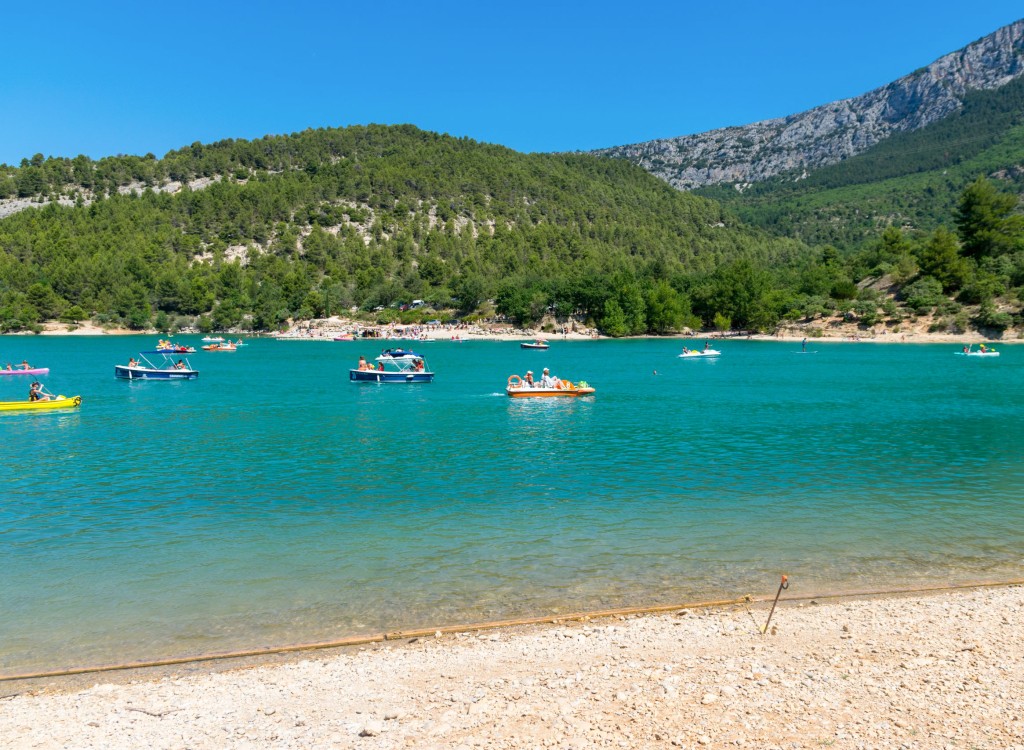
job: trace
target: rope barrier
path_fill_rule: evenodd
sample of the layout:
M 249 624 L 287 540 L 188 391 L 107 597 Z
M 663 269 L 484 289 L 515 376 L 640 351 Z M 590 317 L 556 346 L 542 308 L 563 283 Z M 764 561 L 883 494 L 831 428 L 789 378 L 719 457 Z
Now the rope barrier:
M 553 624 L 619 616 L 662 613 L 682 609 L 718 608 L 755 602 L 767 602 L 769 597 L 753 597 L 747 595 L 741 598 L 677 604 L 641 606 L 522 618 L 354 636 L 329 641 L 288 645 L 115 664 L 99 665 L 5 675 L 0 675 L 0 682 L 49 678 L 56 678 L 127 670 L 164 667 L 205 662 L 275 655 L 305 651 L 324 650 L 445 634 L 453 634 L 537 624 Z M 1008 581 L 937 585 L 905 589 L 862 591 L 819 594 L 787 598 L 787 602 L 936 592 L 1024 585 L 1024 579 Z M 773 603 L 773 613 L 783 587 L 781 585 Z

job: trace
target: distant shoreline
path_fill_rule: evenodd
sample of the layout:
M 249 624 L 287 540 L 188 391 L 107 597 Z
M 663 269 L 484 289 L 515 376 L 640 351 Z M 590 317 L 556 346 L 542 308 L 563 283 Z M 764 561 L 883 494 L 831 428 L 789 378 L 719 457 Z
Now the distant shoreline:
M 516 329 L 508 324 L 478 324 L 447 326 L 393 326 L 373 325 L 342 318 L 332 318 L 321 321 L 303 321 L 289 327 L 286 331 L 273 333 L 230 332 L 231 337 L 279 338 L 283 340 L 330 341 L 358 330 L 374 330 L 386 334 L 375 337 L 355 337 L 361 341 L 409 341 L 421 337 L 433 341 L 467 340 L 526 341 L 541 339 L 552 341 L 616 340 L 591 329 L 579 327 L 566 333 L 529 329 Z M 809 343 L 909 343 L 977 345 L 1003 345 L 1024 343 L 1016 331 L 1008 331 L 1003 337 L 993 338 L 974 331 L 958 334 L 921 330 L 873 332 L 860 331 L 851 325 L 823 330 L 816 327 L 814 331 L 789 328 L 774 334 L 748 333 L 744 331 L 675 333 L 662 336 L 651 335 L 620 337 L 624 339 L 678 340 L 682 341 L 739 340 L 799 342 L 806 338 Z M 41 336 L 167 336 L 166 332 L 154 330 L 137 331 L 121 328 L 106 328 L 90 324 L 66 324 L 53 321 L 45 324 Z M 30 332 L 3 334 L 13 336 L 37 335 Z M 402 335 L 408 328 L 417 332 L 414 336 Z M 181 335 L 200 335 L 198 331 Z

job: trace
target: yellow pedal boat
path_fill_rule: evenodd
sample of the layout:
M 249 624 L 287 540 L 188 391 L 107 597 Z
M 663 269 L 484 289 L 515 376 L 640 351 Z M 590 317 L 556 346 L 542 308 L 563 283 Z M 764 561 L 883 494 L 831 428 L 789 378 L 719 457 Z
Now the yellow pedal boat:
M 586 396 L 595 393 L 595 389 L 583 381 L 575 383 L 567 380 L 560 380 L 557 387 L 543 387 L 538 384 L 532 385 L 525 382 L 517 375 L 511 375 L 508 380 L 506 392 L 509 397 L 516 398 L 563 397 L 573 397 Z
M 82 401 L 81 396 L 66 397 L 61 395 L 47 400 L 27 401 L 29 400 L 17 401 L 0 401 L 0 411 L 26 411 L 49 410 L 71 408 L 79 407 Z

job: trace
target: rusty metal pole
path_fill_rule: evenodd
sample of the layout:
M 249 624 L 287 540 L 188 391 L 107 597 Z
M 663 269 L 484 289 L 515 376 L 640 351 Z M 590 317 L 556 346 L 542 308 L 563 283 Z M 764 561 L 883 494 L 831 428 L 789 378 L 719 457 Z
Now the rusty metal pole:
M 765 625 L 761 631 L 762 635 L 766 634 L 772 617 L 781 594 L 784 589 L 788 589 L 788 578 L 786 575 L 782 575 L 781 581 L 774 601 Z

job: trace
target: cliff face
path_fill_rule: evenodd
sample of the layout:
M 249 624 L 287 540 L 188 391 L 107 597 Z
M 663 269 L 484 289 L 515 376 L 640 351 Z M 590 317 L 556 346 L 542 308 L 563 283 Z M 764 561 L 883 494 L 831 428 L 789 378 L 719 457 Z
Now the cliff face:
M 868 149 L 895 133 L 917 130 L 949 115 L 960 107 L 966 91 L 998 88 L 1024 73 L 1024 20 L 1020 20 L 885 86 L 854 98 L 834 102 L 791 116 L 691 135 L 599 150 L 594 154 L 627 159 L 682 190 L 720 183 L 746 183 L 760 181 L 782 173 L 808 171 L 837 162 Z

